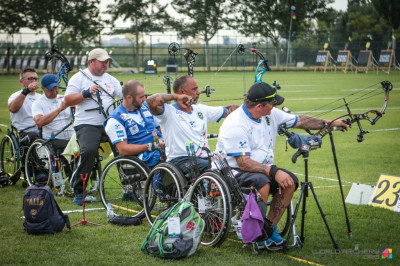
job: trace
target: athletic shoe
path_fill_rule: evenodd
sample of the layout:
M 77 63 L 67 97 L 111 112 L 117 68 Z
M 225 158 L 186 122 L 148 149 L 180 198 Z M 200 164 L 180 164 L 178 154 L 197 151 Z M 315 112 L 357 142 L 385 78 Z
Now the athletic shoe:
M 274 226 L 274 230 L 272 236 L 268 239 L 265 242 L 266 247 L 270 247 L 270 246 L 274 245 L 278 246 L 284 244 L 286 240 L 277 232 L 277 226 Z
M 265 242 L 267 241 L 259 241 L 261 242 L 256 242 L 257 248 L 260 249 L 265 249 L 266 247 L 265 246 Z
M 73 199 L 73 204 L 77 205 L 82 206 L 83 202 L 82 204 L 83 196 L 83 194 L 75 194 L 74 201 Z

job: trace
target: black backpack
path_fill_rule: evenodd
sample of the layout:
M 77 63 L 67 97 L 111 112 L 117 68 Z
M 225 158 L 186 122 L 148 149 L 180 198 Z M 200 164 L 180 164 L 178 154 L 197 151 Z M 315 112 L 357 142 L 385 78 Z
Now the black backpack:
M 32 185 L 26 189 L 23 200 L 23 208 L 25 219 L 24 223 L 23 223 L 25 231 L 29 234 L 53 234 L 62 231 L 65 226 L 70 230 L 70 223 L 68 215 L 64 215 L 59 207 L 49 186 L 40 186 Z

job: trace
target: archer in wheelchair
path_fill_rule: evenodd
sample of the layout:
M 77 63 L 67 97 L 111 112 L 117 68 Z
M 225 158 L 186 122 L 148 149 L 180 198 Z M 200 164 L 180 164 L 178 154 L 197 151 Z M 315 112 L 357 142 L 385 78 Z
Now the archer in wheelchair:
M 1 163 L 0 168 L 1 177 L 0 178 L 0 185 L 15 184 L 20 178 L 24 163 L 25 154 L 29 146 L 35 139 L 39 137 L 39 131 L 33 119 L 31 110 L 33 102 L 41 96 L 35 92 L 39 88 L 38 79 L 38 74 L 34 68 L 26 67 L 20 73 L 20 82 L 22 89 L 12 94 L 8 100 L 8 108 L 10 112 L 11 124 L 11 131 L 9 128 L 7 134 L 2 140 L 0 148 Z
M 111 203 L 116 214 L 120 216 L 128 216 L 143 217 L 143 186 L 150 170 L 164 158 L 164 144 L 160 128 L 150 111 L 148 106 L 145 102 L 145 88 L 143 84 L 135 80 L 130 80 L 124 86 L 122 90 L 123 98 L 122 104 L 113 111 L 104 123 L 105 130 L 110 139 L 111 143 L 116 146 L 120 155 L 111 160 L 105 167 L 102 177 L 100 181 L 102 202 L 106 206 Z
M 33 118 L 36 124 L 41 130 L 42 139 L 38 139 L 29 147 L 25 164 L 25 175 L 30 185 L 35 184 L 50 184 L 51 182 L 54 187 L 60 189 L 57 194 L 63 194 L 65 181 L 70 179 L 72 172 L 69 161 L 65 157 L 61 155 L 74 132 L 72 126 L 72 113 L 64 103 L 64 97 L 58 94 L 59 87 L 60 85 L 56 76 L 52 74 L 45 74 L 41 80 L 41 83 L 44 94 L 39 97 L 32 105 L 32 112 Z M 66 178 L 63 178 L 64 171 Z
M 147 102 L 151 112 L 154 114 L 161 127 L 166 143 L 166 152 L 167 162 L 156 166 L 152 171 L 145 186 L 145 213 L 150 223 L 152 223 L 153 217 L 169 206 L 175 204 L 185 193 L 193 178 L 197 178 L 199 174 L 208 169 L 209 165 L 206 152 L 202 151 L 202 147 L 208 147 L 207 131 L 208 123 L 214 122 L 218 122 L 223 118 L 229 115 L 238 105 L 233 105 L 214 107 L 208 106 L 201 104 L 196 104 L 201 93 L 198 87 L 197 81 L 188 75 L 176 78 L 173 85 L 174 94 L 156 94 L 148 97 Z M 194 173 L 190 163 L 191 156 L 188 156 L 188 149 L 192 149 L 196 158 L 196 165 L 197 173 Z M 158 172 L 160 172 L 161 180 L 155 181 Z M 163 186 L 156 187 L 162 181 Z M 169 101 L 176 101 L 169 105 Z M 156 195 L 152 191 L 157 191 Z
M 283 246 L 286 240 L 278 232 L 277 225 L 292 199 L 294 192 L 298 186 L 298 179 L 294 174 L 285 169 L 279 168 L 274 164 L 274 152 L 276 137 L 279 126 L 284 123 L 290 128 L 317 129 L 324 127 L 327 121 L 309 116 L 289 114 L 274 107 L 283 103 L 284 98 L 277 94 L 276 89 L 263 82 L 256 82 L 249 89 L 242 105 L 225 120 L 220 128 L 217 149 L 227 152 L 227 160 L 239 185 L 244 187 L 253 186 L 257 189 L 262 199 L 258 204 L 264 218 L 267 213 L 267 205 L 269 193 L 273 195 L 273 197 L 267 217 L 272 223 L 274 229 L 272 235 L 265 241 L 256 243 L 259 248 L 270 248 L 274 246 Z M 349 127 L 342 121 L 337 120 L 332 123 L 338 126 Z

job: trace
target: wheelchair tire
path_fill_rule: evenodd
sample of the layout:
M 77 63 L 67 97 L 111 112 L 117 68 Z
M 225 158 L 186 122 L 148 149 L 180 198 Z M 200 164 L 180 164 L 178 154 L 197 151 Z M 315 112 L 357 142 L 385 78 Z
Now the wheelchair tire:
M 5 135 L 2 140 L 0 146 L 0 172 L 8 178 L 8 182 L 10 178 L 11 177 L 17 172 L 20 167 L 20 158 L 18 150 L 18 145 L 16 140 L 13 136 L 7 135 Z
M 143 190 L 145 182 L 149 174 L 150 170 L 141 160 L 133 156 L 117 156 L 110 161 L 105 167 L 100 178 L 100 196 L 105 209 L 110 202 L 112 204 L 114 213 L 119 216 L 143 218 L 144 216 L 143 201 Z
M 144 208 L 146 217 L 151 226 L 156 217 L 163 212 L 173 206 L 184 197 L 185 191 L 184 192 L 185 183 L 183 175 L 181 171 L 177 167 L 170 163 L 160 163 L 153 168 L 150 173 L 145 183 L 143 199 L 144 201 Z M 154 185 L 153 179 L 159 176 L 161 180 L 159 180 L 158 189 L 163 188 L 163 191 L 156 192 Z
M 25 159 L 25 177 L 29 184 L 29 186 L 34 184 L 45 185 L 51 185 L 52 169 L 52 161 L 51 157 L 53 153 L 51 145 L 44 145 L 43 147 L 44 140 L 40 139 L 36 139 L 31 145 L 28 149 Z
M 205 228 L 201 238 L 201 244 L 203 245 L 217 247 L 221 245 L 225 240 L 230 230 L 231 218 L 231 209 L 227 188 L 222 178 L 216 173 L 212 171 L 207 171 L 200 176 L 193 184 L 188 194 L 188 201 L 192 203 L 196 210 L 205 221 Z

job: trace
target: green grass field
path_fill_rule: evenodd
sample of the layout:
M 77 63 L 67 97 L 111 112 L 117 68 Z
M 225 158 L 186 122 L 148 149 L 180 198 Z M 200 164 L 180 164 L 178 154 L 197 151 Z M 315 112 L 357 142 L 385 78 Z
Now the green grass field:
M 243 248 L 236 236 L 232 233 L 220 248 L 200 247 L 193 257 L 177 261 L 163 260 L 143 254 L 140 250 L 140 245 L 150 228 L 147 221 L 136 227 L 123 227 L 107 224 L 105 210 L 86 212 L 86 220 L 103 224 L 105 226 L 82 225 L 75 227 L 69 232 L 65 230 L 55 235 L 37 236 L 27 235 L 23 229 L 22 197 L 25 190 L 19 181 L 16 185 L 0 188 L 0 264 L 6 265 L 25 264 L 39 265 L 74 264 L 103 265 L 125 264 L 142 265 L 171 264 L 210 265 L 242 265 L 246 264 L 263 265 L 302 265 L 307 264 L 320 265 L 399 265 L 400 248 L 399 235 L 399 214 L 383 208 L 346 204 L 353 233 L 353 240 L 347 236 L 347 228 L 330 145 L 329 137 L 325 137 L 321 148 L 309 153 L 309 178 L 312 182 L 334 237 L 341 249 L 341 253 L 335 254 L 331 240 L 313 198 L 309 197 L 307 201 L 307 214 L 305 220 L 305 242 L 303 247 L 290 249 L 286 254 L 279 252 L 263 252 L 258 256 L 253 255 L 250 248 Z M 362 121 L 363 128 L 371 132 L 365 136 L 365 141 L 359 144 L 355 139 L 359 131 L 356 123 L 347 133 L 333 132 L 344 192 L 346 197 L 353 183 L 375 185 L 381 173 L 400 177 L 400 72 L 357 74 L 351 73 L 271 72 L 264 75 L 264 81 L 271 83 L 275 80 L 283 87 L 279 93 L 286 98 L 284 103 L 293 113 L 306 114 L 331 119 L 347 113 L 341 99 L 346 96 L 352 113 L 363 113 L 371 109 L 380 110 L 384 101 L 383 91 L 379 95 L 357 102 L 357 98 L 363 94 L 379 87 L 379 81 L 390 80 L 395 88 L 391 91 L 388 107 L 384 116 L 373 126 L 367 121 Z M 244 91 L 244 83 L 247 89 L 255 78 L 253 72 L 247 72 L 243 82 L 243 72 L 194 73 L 201 89 L 208 83 L 217 91 L 208 98 L 203 95 L 199 98 L 209 105 L 241 104 Z M 300 157 L 295 165 L 290 161 L 295 150 L 290 147 L 285 151 L 285 137 L 278 137 L 275 153 L 276 163 L 279 167 L 288 169 L 297 174 L 300 180 L 304 180 L 304 160 Z M 20 88 L 17 76 L 0 76 L 0 124 L 9 126 L 10 122 L 7 102 L 8 96 Z M 124 82 L 130 79 L 137 79 L 145 84 L 148 93 L 166 92 L 166 88 L 162 81 L 163 75 L 122 75 L 115 72 L 115 77 Z M 56 199 L 63 211 L 82 209 L 72 204 L 72 197 L 57 197 Z M 380 251 L 385 248 L 392 248 L 393 259 L 381 259 Z M 82 219 L 82 213 L 69 213 L 72 225 Z M 209 133 L 218 133 L 219 124 L 209 124 Z M 388 200 L 392 202 L 399 197 L 398 185 Z M 87 208 L 103 207 L 100 202 L 87 204 Z M 6 132 L 7 127 L 1 126 L 1 138 Z M 300 213 L 296 223 L 298 232 L 300 229 Z M 210 140 L 211 149 L 215 148 L 216 140 Z M 323 112 L 333 108 L 337 110 L 327 113 Z M 300 192 L 295 192 L 295 203 Z

